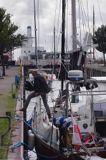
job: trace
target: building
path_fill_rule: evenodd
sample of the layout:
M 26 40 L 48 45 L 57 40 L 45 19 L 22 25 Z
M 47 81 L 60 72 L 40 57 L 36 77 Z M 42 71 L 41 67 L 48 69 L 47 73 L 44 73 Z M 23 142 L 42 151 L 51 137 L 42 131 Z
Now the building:
M 36 65 L 36 59 L 40 58 L 38 59 L 43 59 L 43 55 L 45 55 L 46 51 L 43 47 L 37 47 L 37 55 L 35 54 L 35 50 L 36 51 L 34 46 L 33 45 L 34 37 L 32 37 L 32 33 L 31 26 L 28 26 L 27 29 L 27 35 L 23 42 L 21 50 L 21 54 L 20 59 L 22 63 L 22 64 L 27 65 Z

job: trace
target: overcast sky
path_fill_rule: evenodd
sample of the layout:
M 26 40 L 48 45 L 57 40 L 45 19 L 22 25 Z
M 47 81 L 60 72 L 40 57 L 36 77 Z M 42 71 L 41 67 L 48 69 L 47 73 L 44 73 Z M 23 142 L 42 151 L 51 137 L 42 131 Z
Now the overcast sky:
M 56 25 L 57 26 L 62 26 L 58 23 L 59 9 L 60 0 L 39 0 L 34 0 L 37 2 L 36 7 L 37 5 L 37 19 L 39 19 L 39 23 L 37 23 L 37 34 L 39 38 L 38 44 L 40 45 L 38 46 L 45 46 L 43 47 L 47 50 L 53 50 L 53 36 L 54 20 L 55 19 Z M 19 28 L 18 32 L 23 33 L 21 34 L 26 34 L 27 25 L 32 27 L 32 34 L 34 37 L 34 31 L 33 24 L 34 20 L 33 16 L 34 10 L 33 4 L 33 0 L 0 0 L 0 7 L 2 7 L 7 10 L 7 13 L 10 13 L 12 16 L 12 20 L 15 24 L 19 26 Z M 78 17 L 79 10 L 78 9 L 78 2 L 80 2 L 82 10 L 84 10 L 85 13 L 89 15 L 89 18 L 86 18 L 86 22 L 85 22 L 88 29 L 89 31 L 89 24 L 92 28 L 92 9 L 94 4 L 95 12 L 95 19 L 96 27 L 99 25 L 104 24 L 105 26 L 106 20 L 106 0 L 76 0 L 77 4 L 77 26 L 79 26 L 79 23 L 83 24 L 82 27 L 84 24 L 84 19 L 83 22 L 79 22 Z M 68 3 L 68 12 L 67 10 L 68 17 L 70 20 L 69 16 L 71 16 L 71 10 L 70 3 L 71 5 L 71 0 L 66 0 Z M 68 23 L 68 31 L 70 34 L 69 27 L 71 31 L 71 20 Z M 69 33 L 68 36 L 68 42 L 72 41 L 70 39 L 70 37 L 71 37 Z M 57 31 L 57 29 L 60 34 L 61 30 L 60 28 L 56 28 L 56 32 Z M 87 19 L 89 19 L 89 23 L 88 24 Z M 55 18 L 54 18 L 55 12 L 56 14 Z M 57 3 L 57 7 L 56 9 L 56 5 Z M 39 5 L 38 2 L 38 1 L 39 1 Z M 88 1 L 88 5 L 87 3 Z M 88 6 L 88 10 L 87 8 Z

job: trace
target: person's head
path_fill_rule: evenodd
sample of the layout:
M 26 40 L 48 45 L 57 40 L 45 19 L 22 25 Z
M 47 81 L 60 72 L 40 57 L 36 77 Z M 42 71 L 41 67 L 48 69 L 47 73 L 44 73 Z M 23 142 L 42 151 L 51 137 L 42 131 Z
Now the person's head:
M 47 73 L 43 73 L 43 75 L 42 76 L 46 79 L 44 80 L 48 80 L 48 76 Z
M 39 73 L 38 70 L 34 70 L 36 69 L 32 70 L 31 71 L 32 75 L 35 76 Z

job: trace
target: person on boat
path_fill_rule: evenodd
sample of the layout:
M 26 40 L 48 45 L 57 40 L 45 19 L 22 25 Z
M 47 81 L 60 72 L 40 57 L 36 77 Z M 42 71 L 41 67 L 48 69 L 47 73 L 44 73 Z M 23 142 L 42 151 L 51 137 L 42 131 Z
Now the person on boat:
M 34 78 L 34 91 L 31 92 L 28 96 L 25 102 L 24 108 L 20 109 L 20 111 L 25 111 L 27 108 L 31 99 L 40 95 L 42 98 L 46 111 L 48 115 L 49 120 L 51 117 L 51 115 L 50 110 L 48 105 L 47 100 L 46 94 L 50 91 L 50 88 L 49 88 L 45 79 L 44 76 L 40 75 L 39 71 L 37 70 L 32 70 L 31 72 Z
M 71 135 L 72 131 L 72 121 L 71 117 L 64 118 L 63 115 L 62 117 L 58 117 L 53 119 L 53 124 L 57 127 L 59 128 L 60 134 L 60 142 L 59 147 L 60 151 L 64 151 L 63 150 L 64 147 L 68 147 L 70 145 L 71 147 L 72 143 L 72 133 Z

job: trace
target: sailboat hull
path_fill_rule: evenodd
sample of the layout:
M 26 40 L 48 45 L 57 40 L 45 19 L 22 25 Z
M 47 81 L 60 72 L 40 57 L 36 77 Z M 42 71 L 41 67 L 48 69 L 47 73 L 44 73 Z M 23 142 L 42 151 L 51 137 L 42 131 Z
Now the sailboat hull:
M 66 156 L 55 149 L 48 144 L 39 137 L 40 136 L 35 135 L 35 149 L 37 154 L 38 160 L 85 160 L 81 157 L 82 156 L 77 154 L 79 153 L 75 154 L 73 153 L 68 156 L 68 155 Z

